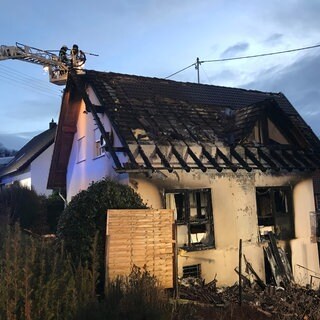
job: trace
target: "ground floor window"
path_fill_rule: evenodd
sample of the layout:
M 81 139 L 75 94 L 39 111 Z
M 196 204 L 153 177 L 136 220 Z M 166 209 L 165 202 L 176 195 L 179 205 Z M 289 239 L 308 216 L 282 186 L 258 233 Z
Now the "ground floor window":
M 201 266 L 202 265 L 198 264 L 197 265 L 183 266 L 183 278 L 193 277 L 196 278 L 201 278 Z
M 294 225 L 293 208 L 292 191 L 290 187 L 260 187 L 256 189 L 257 212 L 258 218 L 258 222 L 260 229 L 260 234 L 262 235 L 268 231 L 273 231 L 277 239 L 282 240 L 286 240 L 294 238 Z
M 199 189 L 193 190 L 186 189 L 182 190 L 170 190 L 166 192 L 166 208 L 174 209 L 177 226 L 177 238 L 178 246 L 191 249 L 200 249 L 214 246 L 214 237 L 211 190 L 209 189 Z

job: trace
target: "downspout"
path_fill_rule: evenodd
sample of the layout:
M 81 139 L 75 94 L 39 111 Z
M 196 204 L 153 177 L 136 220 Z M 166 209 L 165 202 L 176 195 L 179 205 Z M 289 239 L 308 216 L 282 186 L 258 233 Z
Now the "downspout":
M 61 193 L 59 188 L 58 194 L 59 196 L 63 201 L 64 203 L 64 208 L 66 208 L 68 203 L 67 202 L 67 201 Z

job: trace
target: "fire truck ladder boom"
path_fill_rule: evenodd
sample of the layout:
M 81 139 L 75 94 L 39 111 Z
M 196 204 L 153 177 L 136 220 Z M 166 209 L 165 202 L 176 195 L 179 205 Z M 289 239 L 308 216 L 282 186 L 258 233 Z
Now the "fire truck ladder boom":
M 60 61 L 57 55 L 49 51 L 43 50 L 29 46 L 16 42 L 15 46 L 0 45 L 0 61 L 9 59 L 26 61 L 27 62 L 37 64 L 49 68 L 49 76 L 51 82 L 60 85 L 65 84 L 66 78 L 68 71 L 68 66 L 64 63 Z

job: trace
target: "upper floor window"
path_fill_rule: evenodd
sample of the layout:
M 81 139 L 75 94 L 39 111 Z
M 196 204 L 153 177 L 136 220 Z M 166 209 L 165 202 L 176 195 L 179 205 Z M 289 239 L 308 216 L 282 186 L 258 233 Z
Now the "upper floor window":
M 94 137 L 95 141 L 94 146 L 94 157 L 98 157 L 103 155 L 105 154 L 105 150 L 106 144 L 105 140 L 101 134 L 101 133 L 98 127 L 94 131 Z M 113 133 L 111 130 L 110 132 L 106 132 L 107 138 L 109 140 L 109 144 L 112 146 L 114 141 L 113 134 Z
M 99 128 L 96 128 L 94 131 L 94 137 L 95 141 L 94 146 L 94 157 L 98 157 L 105 154 L 105 150 L 104 148 L 105 144 L 102 138 L 101 139 L 101 134 Z
M 84 136 L 79 139 L 78 138 L 77 145 L 77 162 L 81 162 L 85 160 L 86 159 L 85 138 Z
M 289 140 L 287 139 L 281 131 L 270 119 L 266 118 L 261 118 L 263 119 L 258 120 L 255 125 L 250 139 L 255 142 L 258 143 L 266 145 L 271 144 L 279 144 L 286 145 L 290 144 Z
M 166 192 L 166 208 L 174 209 L 177 226 L 177 238 L 178 246 L 191 249 L 200 249 L 214 246 L 214 237 L 211 190 L 209 189 L 199 189 L 195 190 L 174 190 Z

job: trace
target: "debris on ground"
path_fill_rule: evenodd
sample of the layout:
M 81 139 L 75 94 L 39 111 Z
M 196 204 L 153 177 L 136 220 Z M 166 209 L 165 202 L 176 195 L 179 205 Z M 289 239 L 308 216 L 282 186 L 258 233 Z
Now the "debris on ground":
M 307 320 L 316 319 L 320 319 L 320 312 L 319 308 L 320 302 L 320 292 L 313 290 L 297 286 L 292 286 L 286 289 L 280 287 L 268 286 L 263 290 L 256 285 L 251 287 L 247 286 L 243 288 L 242 295 L 242 303 L 253 307 L 265 314 L 266 318 L 272 318 L 277 314 L 279 319 L 302 319 Z M 194 285 L 185 286 L 181 285 L 179 289 L 180 298 L 210 304 L 220 308 L 229 306 L 231 304 L 237 304 L 239 301 L 239 286 L 235 285 L 224 288 L 217 288 L 216 284 L 216 280 L 207 284 L 192 286 Z
M 320 289 L 316 290 L 296 285 L 293 278 L 292 270 L 284 250 L 277 246 L 276 239 L 273 233 L 269 232 L 267 236 L 266 246 L 264 247 L 265 255 L 269 263 L 271 271 L 272 285 L 264 283 L 249 261 L 243 256 L 246 271 L 243 274 L 237 267 L 235 270 L 239 277 L 239 282 L 231 287 L 218 288 L 216 278 L 206 285 L 203 280 L 190 277 L 181 279 L 179 285 L 179 298 L 224 309 L 237 305 L 253 308 L 266 318 L 274 319 L 307 320 L 320 320 Z

